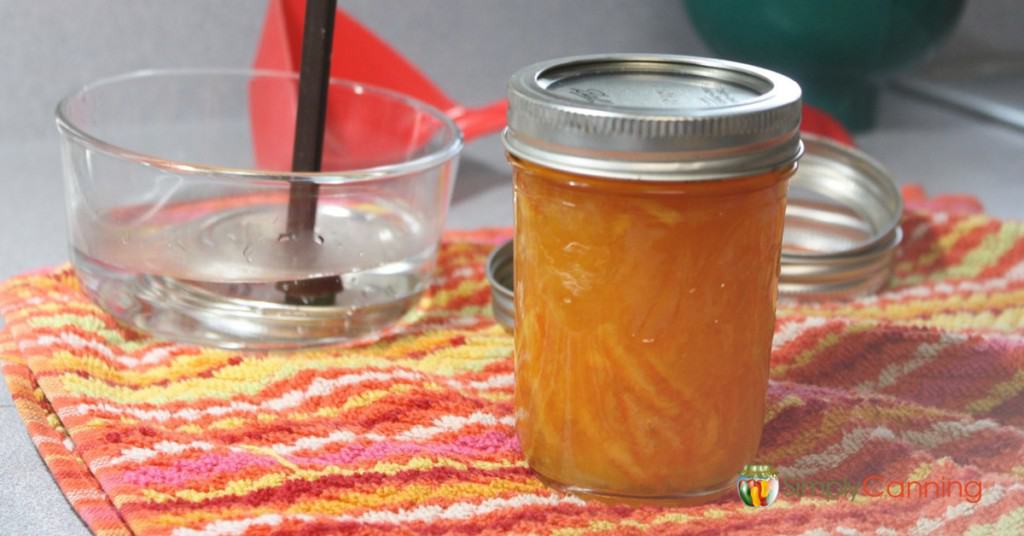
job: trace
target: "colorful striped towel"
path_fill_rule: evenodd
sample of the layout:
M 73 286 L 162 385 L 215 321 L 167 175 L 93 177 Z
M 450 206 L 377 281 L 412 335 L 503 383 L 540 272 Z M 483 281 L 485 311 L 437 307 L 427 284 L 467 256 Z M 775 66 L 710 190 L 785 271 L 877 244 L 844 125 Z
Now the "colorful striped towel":
M 83 297 L 68 267 L 16 278 L 0 286 L 0 307 L 8 325 L 0 343 L 8 384 L 33 440 L 68 499 L 93 531 L 100 534 L 434 533 L 629 534 L 637 533 L 876 534 L 1023 534 L 1024 523 L 1024 224 L 998 221 L 977 212 L 971 199 L 928 200 L 909 190 L 904 248 L 889 289 L 877 296 L 847 303 L 782 304 L 774 348 L 768 417 L 758 461 L 775 466 L 782 482 L 780 498 L 766 508 L 747 507 L 734 495 L 700 508 L 629 507 L 586 502 L 545 489 L 524 464 L 513 431 L 511 338 L 491 320 L 482 269 L 485 255 L 508 231 L 452 233 L 444 243 L 439 277 L 414 319 L 379 341 L 302 352 L 246 354 L 162 342 L 120 327 Z

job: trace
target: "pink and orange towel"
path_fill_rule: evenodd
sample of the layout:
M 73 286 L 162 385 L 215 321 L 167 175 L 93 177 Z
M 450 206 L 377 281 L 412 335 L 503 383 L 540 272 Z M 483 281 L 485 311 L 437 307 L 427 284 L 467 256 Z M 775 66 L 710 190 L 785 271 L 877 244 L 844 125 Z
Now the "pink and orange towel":
M 782 481 L 779 499 L 766 508 L 750 508 L 733 495 L 707 506 L 688 508 L 627 507 L 587 502 L 546 489 L 525 466 L 515 438 L 512 405 L 512 340 L 491 318 L 483 269 L 484 257 L 507 230 L 451 233 L 444 244 L 437 281 L 412 318 L 381 340 L 298 352 L 242 353 L 174 344 L 122 328 L 85 298 L 68 267 L 16 278 L 0 286 L 0 306 L 7 325 L 0 344 L 8 384 L 37 448 L 72 505 L 97 534 L 265 534 L 269 533 L 442 534 L 747 533 L 756 534 L 1024 534 L 1024 224 L 988 218 L 971 198 L 928 199 L 917 190 L 907 191 L 905 242 L 890 287 L 877 296 L 844 303 L 782 303 L 774 346 L 768 415 L 758 462 L 773 465 Z

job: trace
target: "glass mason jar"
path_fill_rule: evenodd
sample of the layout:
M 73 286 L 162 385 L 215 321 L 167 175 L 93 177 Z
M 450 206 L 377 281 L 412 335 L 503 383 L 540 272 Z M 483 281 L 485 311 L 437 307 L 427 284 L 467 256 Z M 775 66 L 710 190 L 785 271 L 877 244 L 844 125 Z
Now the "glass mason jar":
M 509 123 L 503 137 L 515 175 L 515 402 L 518 434 L 528 463 L 549 485 L 580 494 L 616 500 L 692 503 L 713 499 L 732 489 L 737 474 L 756 454 L 763 424 L 787 186 L 803 148 L 799 137 L 800 89 L 794 81 L 773 72 L 733 62 L 667 55 L 600 55 L 555 60 L 527 67 L 511 79 Z

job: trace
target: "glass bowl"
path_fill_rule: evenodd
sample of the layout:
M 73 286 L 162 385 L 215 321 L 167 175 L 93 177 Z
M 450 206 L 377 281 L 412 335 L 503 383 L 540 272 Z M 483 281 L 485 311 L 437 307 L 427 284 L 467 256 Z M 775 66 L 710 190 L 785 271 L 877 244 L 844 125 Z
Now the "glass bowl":
M 62 150 L 71 261 L 86 293 L 123 324 L 172 340 L 232 348 L 253 349 L 288 348 L 345 341 L 370 336 L 404 317 L 429 284 L 451 195 L 462 141 L 457 127 L 441 111 L 404 95 L 348 81 L 330 81 L 322 172 L 290 172 L 298 82 L 295 74 L 269 71 L 177 70 L 134 72 L 89 84 L 61 101 L 56 112 Z M 315 228 L 310 232 L 288 231 L 289 200 L 300 196 L 315 203 Z

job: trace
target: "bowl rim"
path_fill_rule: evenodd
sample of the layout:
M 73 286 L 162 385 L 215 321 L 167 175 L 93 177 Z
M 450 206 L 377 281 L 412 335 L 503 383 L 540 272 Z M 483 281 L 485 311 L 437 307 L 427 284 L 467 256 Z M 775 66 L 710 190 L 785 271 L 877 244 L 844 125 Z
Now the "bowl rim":
M 347 87 L 355 93 L 371 93 L 401 102 L 409 107 L 424 112 L 438 120 L 450 134 L 450 140 L 442 147 L 430 153 L 414 159 L 371 167 L 313 172 L 283 171 L 272 171 L 264 169 L 224 166 L 172 160 L 105 141 L 90 133 L 70 118 L 69 109 L 71 103 L 98 88 L 145 78 L 199 76 L 241 77 L 252 78 L 261 77 L 298 80 L 298 73 L 278 70 L 234 68 L 162 68 L 136 70 L 98 79 L 82 86 L 63 97 L 56 106 L 55 115 L 58 131 L 95 150 L 117 158 L 134 161 L 141 165 L 168 170 L 177 173 L 204 174 L 290 183 L 334 184 L 380 180 L 424 171 L 450 160 L 460 153 L 464 144 L 461 131 L 450 117 L 438 108 L 400 92 L 348 79 L 332 78 L 328 82 L 333 86 Z

